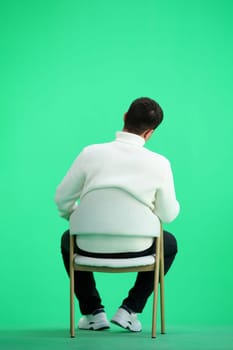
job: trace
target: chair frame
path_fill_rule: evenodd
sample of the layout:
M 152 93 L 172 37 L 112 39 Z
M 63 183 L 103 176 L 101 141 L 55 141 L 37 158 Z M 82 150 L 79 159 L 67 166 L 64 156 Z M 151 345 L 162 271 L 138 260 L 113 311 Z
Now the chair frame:
M 118 273 L 137 272 L 154 271 L 155 278 L 154 279 L 153 304 L 152 317 L 152 338 L 156 338 L 156 327 L 157 313 L 158 295 L 159 283 L 160 285 L 160 306 L 161 328 L 161 334 L 165 334 L 165 323 L 164 300 L 164 255 L 163 232 L 162 226 L 161 224 L 160 232 L 160 236 L 156 237 L 155 252 L 155 262 L 152 264 L 143 266 L 117 267 L 108 267 L 86 266 L 79 265 L 74 262 L 75 255 L 74 250 L 75 240 L 75 235 L 70 235 L 70 337 L 75 337 L 75 326 L 74 293 L 74 272 L 77 271 L 97 272 Z

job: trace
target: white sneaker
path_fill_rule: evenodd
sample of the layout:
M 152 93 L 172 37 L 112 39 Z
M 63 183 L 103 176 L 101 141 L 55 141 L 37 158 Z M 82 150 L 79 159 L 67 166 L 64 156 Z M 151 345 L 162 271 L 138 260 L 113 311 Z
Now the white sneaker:
M 119 308 L 115 315 L 112 317 L 111 322 L 121 327 L 129 330 L 133 332 L 139 332 L 143 329 L 142 328 L 140 321 L 137 318 L 137 314 L 132 312 L 130 313 L 124 309 L 123 308 Z
M 78 326 L 79 329 L 92 330 L 102 330 L 110 328 L 110 325 L 108 319 L 107 321 L 106 313 L 103 311 L 96 314 L 91 314 L 83 316 L 79 321 Z

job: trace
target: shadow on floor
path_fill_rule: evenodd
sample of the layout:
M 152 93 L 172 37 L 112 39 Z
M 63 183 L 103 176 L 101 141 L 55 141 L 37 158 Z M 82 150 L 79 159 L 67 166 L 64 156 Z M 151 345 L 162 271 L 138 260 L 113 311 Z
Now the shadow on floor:
M 168 333 L 164 335 L 158 333 L 156 339 L 151 339 L 151 334 L 150 327 L 146 328 L 141 333 L 132 333 L 124 330 L 113 325 L 112 329 L 98 332 L 76 330 L 76 338 L 69 338 L 69 329 L 51 329 L 0 331 L 0 350 L 37 350 L 48 349 L 65 350 L 69 349 L 86 350 L 90 349 L 101 350 L 127 350 L 131 348 L 135 350 L 149 349 L 165 350 L 233 350 L 233 326 L 220 327 L 202 326 L 179 326 L 168 329 Z

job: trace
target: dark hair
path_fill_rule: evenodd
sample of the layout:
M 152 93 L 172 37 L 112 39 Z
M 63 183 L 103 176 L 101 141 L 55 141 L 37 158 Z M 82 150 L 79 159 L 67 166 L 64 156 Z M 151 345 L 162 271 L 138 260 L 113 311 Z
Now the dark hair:
M 133 101 L 130 106 L 125 116 L 125 120 L 124 127 L 127 131 L 140 135 L 145 131 L 149 129 L 154 129 L 162 122 L 163 118 L 163 113 L 162 109 L 157 102 L 149 98 L 145 97 L 141 97 Z

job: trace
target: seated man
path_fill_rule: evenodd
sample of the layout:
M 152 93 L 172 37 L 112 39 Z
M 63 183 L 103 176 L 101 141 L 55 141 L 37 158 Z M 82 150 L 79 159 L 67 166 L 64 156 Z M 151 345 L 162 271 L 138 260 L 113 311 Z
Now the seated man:
M 57 189 L 55 199 L 60 215 L 70 221 L 70 229 L 63 234 L 61 242 L 62 256 L 67 273 L 69 273 L 69 233 L 77 234 L 75 251 L 85 256 L 118 258 L 127 257 L 135 257 L 153 254 L 154 248 L 153 236 L 159 236 L 159 219 L 163 222 L 170 222 L 175 219 L 179 212 L 179 204 L 176 199 L 172 173 L 169 161 L 164 157 L 143 147 L 146 142 L 163 119 L 163 112 L 160 106 L 153 100 L 149 98 L 139 98 L 132 103 L 124 116 L 124 124 L 123 131 L 116 133 L 116 141 L 88 146 L 80 153 Z M 79 302 L 80 310 L 83 316 L 79 322 L 79 329 L 92 329 L 96 330 L 109 328 L 109 323 L 96 286 L 93 273 L 75 271 L 75 294 Z M 134 285 L 111 320 L 114 323 L 131 331 L 137 332 L 141 330 L 141 324 L 137 317 L 137 313 L 141 313 L 153 289 L 154 272 L 139 272 Z M 165 275 L 169 269 L 177 252 L 177 246 L 175 237 L 164 230 Z M 95 194 L 101 194 L 102 190 L 103 200 L 96 203 Z M 133 208 L 130 212 L 127 208 Z

